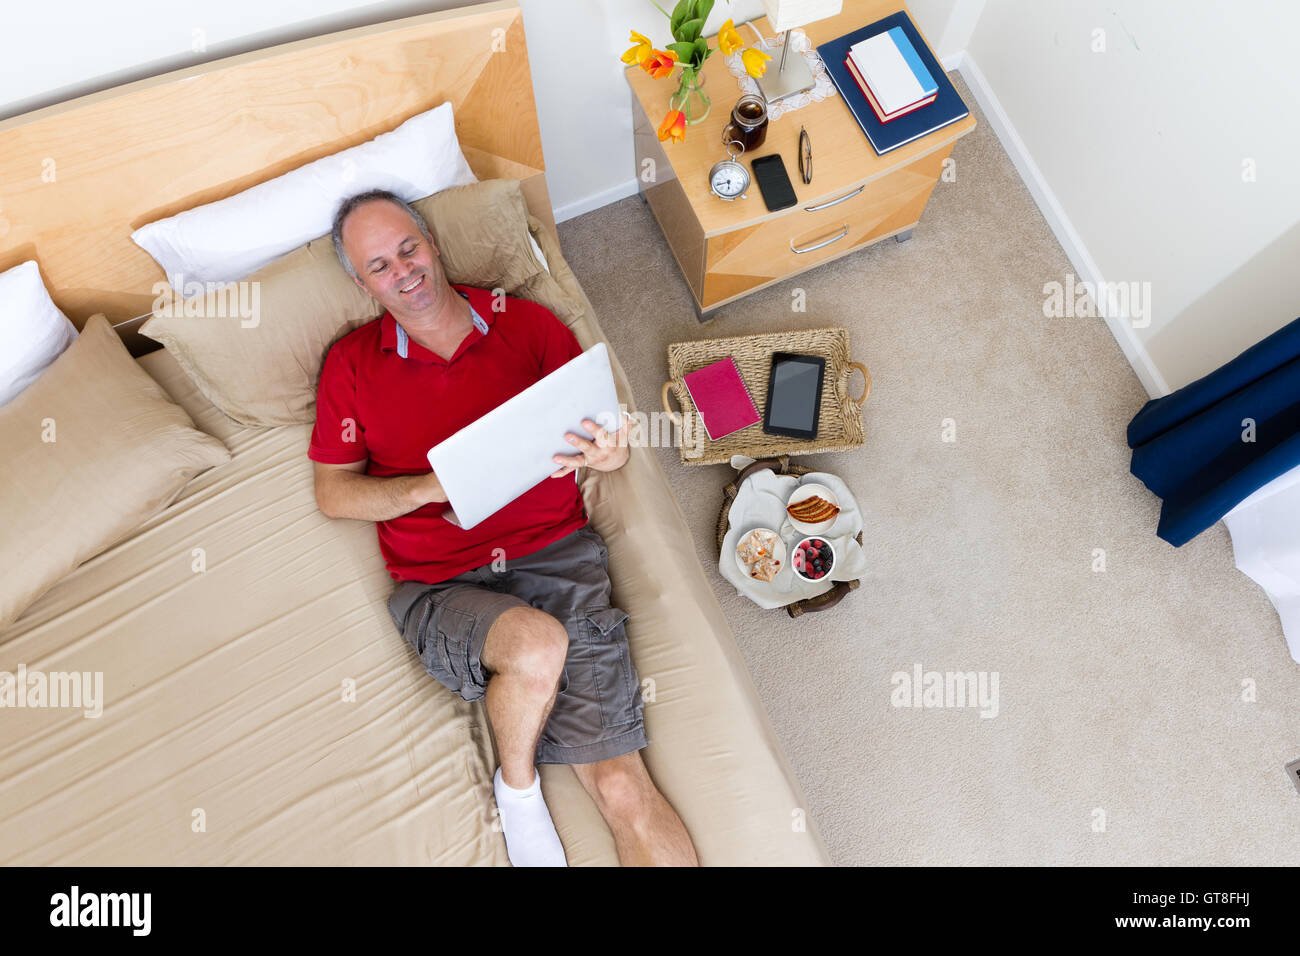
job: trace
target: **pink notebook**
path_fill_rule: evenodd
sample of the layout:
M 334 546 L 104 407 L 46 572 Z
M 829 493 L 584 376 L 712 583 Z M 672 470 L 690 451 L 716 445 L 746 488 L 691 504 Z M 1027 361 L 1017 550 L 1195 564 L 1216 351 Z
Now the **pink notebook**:
M 729 357 L 684 375 L 684 381 L 694 403 L 701 416 L 709 438 L 714 441 L 760 421 L 761 417 L 740 375 L 733 358 Z

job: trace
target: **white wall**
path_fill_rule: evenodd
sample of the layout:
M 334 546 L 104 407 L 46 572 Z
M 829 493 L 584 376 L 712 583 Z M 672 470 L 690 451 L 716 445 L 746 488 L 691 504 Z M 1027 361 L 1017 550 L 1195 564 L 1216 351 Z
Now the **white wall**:
M 965 50 L 982 12 L 986 0 L 910 0 L 907 5 L 911 15 L 939 60 L 949 70 L 954 68 Z
M 1300 314 L 1300 49 L 1300 5 L 1289 0 L 1240 0 L 1232 4 L 1200 0 L 988 0 L 966 48 L 1106 282 L 1151 282 L 1151 325 L 1132 332 L 1170 388 L 1176 388 L 1208 372 Z M 1243 181 L 1243 163 L 1253 161 L 1256 181 Z M 1093 50 L 1097 30 L 1103 31 L 1104 53 Z

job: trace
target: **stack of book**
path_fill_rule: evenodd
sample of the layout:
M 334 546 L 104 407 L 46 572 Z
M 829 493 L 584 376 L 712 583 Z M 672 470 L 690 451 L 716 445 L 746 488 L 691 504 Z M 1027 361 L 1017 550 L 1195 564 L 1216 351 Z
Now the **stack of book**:
M 937 98 L 938 86 L 921 61 L 901 27 L 894 27 L 888 31 L 854 43 L 845 59 L 845 64 L 879 120 L 885 124 L 930 103 Z
M 833 83 L 878 155 L 883 154 L 968 116 L 969 111 L 905 11 L 898 12 L 817 47 Z

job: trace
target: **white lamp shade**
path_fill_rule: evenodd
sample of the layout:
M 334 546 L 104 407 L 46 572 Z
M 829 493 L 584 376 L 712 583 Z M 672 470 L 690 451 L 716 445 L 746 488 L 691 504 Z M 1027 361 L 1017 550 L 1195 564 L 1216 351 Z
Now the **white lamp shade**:
M 779 33 L 793 28 L 802 26 L 841 13 L 843 0 L 762 0 L 771 29 Z

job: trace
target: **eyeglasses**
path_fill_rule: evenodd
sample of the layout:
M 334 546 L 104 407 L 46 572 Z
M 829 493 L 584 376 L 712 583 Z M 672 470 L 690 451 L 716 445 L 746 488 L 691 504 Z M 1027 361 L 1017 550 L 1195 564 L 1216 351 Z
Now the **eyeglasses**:
M 810 140 L 805 128 L 801 126 L 799 145 L 800 149 L 799 158 L 799 168 L 804 184 L 810 184 L 813 170 L 812 161 L 812 154 Z

